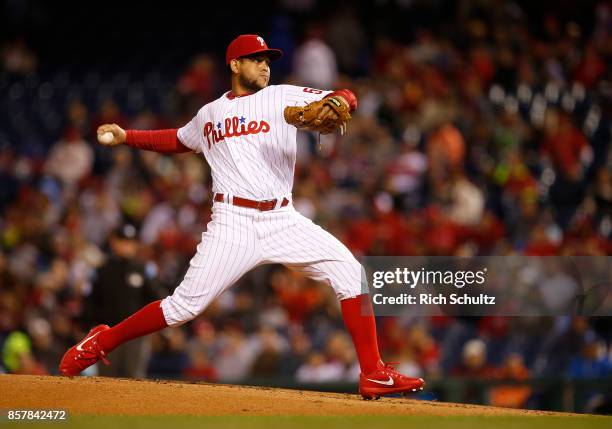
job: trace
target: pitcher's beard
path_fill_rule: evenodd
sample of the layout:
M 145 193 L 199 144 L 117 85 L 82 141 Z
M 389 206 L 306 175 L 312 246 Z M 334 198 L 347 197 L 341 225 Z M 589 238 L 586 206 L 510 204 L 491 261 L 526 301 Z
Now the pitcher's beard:
M 244 76 L 239 76 L 241 86 L 247 90 L 252 93 L 254 93 L 264 88 L 265 88 L 266 84 L 262 85 L 258 83 L 257 79 L 251 81 L 247 80 Z

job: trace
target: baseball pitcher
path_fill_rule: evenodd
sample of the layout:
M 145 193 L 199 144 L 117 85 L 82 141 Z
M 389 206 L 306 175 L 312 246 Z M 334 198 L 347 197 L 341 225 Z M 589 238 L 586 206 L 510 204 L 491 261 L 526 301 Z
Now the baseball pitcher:
M 176 327 L 193 319 L 204 311 L 210 303 L 248 271 L 260 265 L 279 263 L 331 285 L 340 301 L 344 321 L 353 339 L 361 369 L 359 391 L 363 398 L 370 399 L 391 393 L 420 391 L 424 385 L 423 379 L 404 376 L 382 362 L 378 350 L 375 321 L 368 295 L 361 292 L 362 267 L 347 248 L 337 239 L 294 209 L 291 196 L 296 158 L 296 134 L 298 128 L 327 133 L 344 131 L 358 100 L 351 90 L 326 91 L 289 85 L 269 86 L 270 63 L 282 56 L 281 50 L 268 48 L 263 38 L 257 35 L 241 35 L 231 42 L 226 51 L 226 62 L 231 71 L 231 91 L 202 107 L 194 118 L 182 128 L 152 131 L 124 130 L 114 124 L 101 125 L 97 132 L 100 143 L 110 146 L 123 144 L 142 149 L 165 153 L 196 152 L 202 154 L 210 166 L 213 182 L 213 198 L 212 219 L 208 224 L 184 278 L 172 295 L 149 304 L 115 326 L 99 325 L 93 328 L 84 339 L 65 353 L 60 364 L 61 374 L 73 376 L 100 360 L 106 363 L 108 355 L 122 343 L 167 327 Z

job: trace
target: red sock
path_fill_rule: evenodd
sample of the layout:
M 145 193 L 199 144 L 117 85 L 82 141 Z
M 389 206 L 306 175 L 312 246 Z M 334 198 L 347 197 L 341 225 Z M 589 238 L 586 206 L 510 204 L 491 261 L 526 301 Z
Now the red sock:
M 168 326 L 165 320 L 161 306 L 161 301 L 157 300 L 147 305 L 118 324 L 107 330 L 100 333 L 97 338 L 102 349 L 108 353 L 123 343 L 138 337 L 146 335 L 162 329 Z
M 368 294 L 364 294 L 351 298 L 340 301 L 344 322 L 352 338 L 358 357 L 362 373 L 367 374 L 376 369 L 378 363 L 381 359 L 379 353 L 377 341 L 376 324 L 373 311 Z

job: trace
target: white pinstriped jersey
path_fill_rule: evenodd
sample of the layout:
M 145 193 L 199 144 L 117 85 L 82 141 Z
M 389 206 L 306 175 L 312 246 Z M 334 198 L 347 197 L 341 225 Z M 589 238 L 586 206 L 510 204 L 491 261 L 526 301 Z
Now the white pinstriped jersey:
M 200 314 L 216 298 L 247 272 L 260 265 L 278 263 L 283 264 L 314 279 L 326 282 L 332 287 L 339 299 L 348 299 L 361 294 L 363 272 L 360 264 L 339 240 L 296 211 L 292 204 L 266 211 L 232 205 L 228 201 L 213 203 L 211 219 L 183 280 L 171 295 L 163 300 L 161 305 L 166 322 L 171 326 L 178 326 Z M 178 131 L 178 137 L 184 145 L 204 155 L 211 168 L 213 180 L 213 192 L 257 200 L 290 197 L 293 181 L 296 156 L 296 128 L 286 123 L 283 114 L 286 106 L 302 105 L 322 98 L 330 92 L 288 85 L 266 87 L 251 96 L 232 97 L 228 94 L 204 106 L 190 122 Z
M 228 93 L 201 108 L 195 117 L 178 131 L 178 137 L 183 144 L 194 151 L 203 153 L 211 168 L 213 183 L 213 192 L 227 194 L 255 200 L 264 200 L 286 196 L 290 196 L 293 184 L 296 155 L 296 128 L 286 123 L 283 114 L 285 106 L 303 105 L 320 99 L 331 92 L 289 85 L 276 85 L 267 87 L 253 94 L 245 96 L 233 97 Z

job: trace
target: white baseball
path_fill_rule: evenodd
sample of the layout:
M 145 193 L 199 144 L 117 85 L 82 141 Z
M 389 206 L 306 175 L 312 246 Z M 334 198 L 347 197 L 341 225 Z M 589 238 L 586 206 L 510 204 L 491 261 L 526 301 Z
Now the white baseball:
M 106 132 L 99 136 L 99 141 L 104 144 L 109 144 L 113 142 L 114 138 L 114 136 L 112 132 Z

